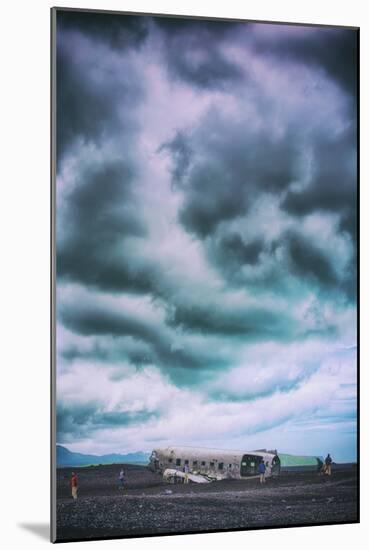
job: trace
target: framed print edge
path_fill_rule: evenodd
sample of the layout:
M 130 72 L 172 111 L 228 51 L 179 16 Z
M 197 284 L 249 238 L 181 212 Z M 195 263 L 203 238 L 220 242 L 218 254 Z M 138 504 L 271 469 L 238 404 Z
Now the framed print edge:
M 51 542 L 56 542 L 56 529 L 57 525 L 56 512 L 56 470 L 57 466 L 56 459 L 56 241 L 55 237 L 56 217 L 56 200 L 55 196 L 56 192 L 56 9 L 51 7 L 50 12 L 50 83 L 50 178 L 50 241 L 51 245 L 50 256 L 51 293 L 50 298 L 50 325 L 51 329 L 50 354 L 50 407 L 51 411 L 50 432 L 50 484 L 51 488 L 50 501 L 50 538 Z
M 51 542 L 64 542 L 94 540 L 125 539 L 133 538 L 182 535 L 255 530 L 264 530 L 308 526 L 317 526 L 359 523 L 360 519 L 360 275 L 359 271 L 360 267 L 360 27 L 356 27 L 340 25 L 316 24 L 254 20 L 199 16 L 117 11 L 113 10 L 105 10 L 53 7 L 50 11 L 51 22 L 50 27 L 51 54 L 50 61 L 50 97 L 51 101 L 50 116 L 51 120 L 50 129 L 51 143 L 50 147 L 51 211 L 50 222 L 51 242 L 50 261 L 51 285 L 50 308 L 51 342 L 50 373 L 50 409 L 51 413 L 50 454 L 50 522 L 51 526 L 50 535 Z M 129 534 L 83 538 L 57 539 L 57 433 L 56 416 L 57 394 L 56 333 L 56 287 L 57 283 L 56 266 L 56 186 L 57 164 L 57 81 L 56 77 L 57 65 L 56 55 L 57 15 L 58 11 L 72 11 L 77 12 L 125 15 L 131 15 L 193 20 L 258 23 L 312 27 L 334 28 L 349 29 L 356 32 L 357 42 L 357 92 L 356 99 L 357 135 L 356 150 L 357 174 L 357 192 L 356 213 L 357 239 L 356 246 L 357 256 L 356 260 L 357 274 L 357 297 L 356 302 L 357 332 L 356 339 L 358 352 L 356 361 L 357 369 L 357 422 L 356 426 L 357 466 L 357 516 L 355 520 L 334 521 L 321 524 L 313 523 L 296 523 L 292 525 L 272 525 L 219 529 L 153 533 L 145 534 Z

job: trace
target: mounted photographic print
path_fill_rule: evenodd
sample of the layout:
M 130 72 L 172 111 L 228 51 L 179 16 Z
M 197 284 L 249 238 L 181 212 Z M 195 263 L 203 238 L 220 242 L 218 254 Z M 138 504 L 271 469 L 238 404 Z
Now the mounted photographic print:
M 52 541 L 61 541 L 164 535 L 358 522 L 357 346 L 358 342 L 357 276 L 358 178 L 358 28 L 53 8 L 52 19 Z

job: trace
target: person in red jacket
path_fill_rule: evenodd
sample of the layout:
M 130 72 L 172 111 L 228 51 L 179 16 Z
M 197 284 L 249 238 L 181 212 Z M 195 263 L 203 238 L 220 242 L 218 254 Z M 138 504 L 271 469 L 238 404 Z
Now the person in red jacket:
M 72 473 L 71 482 L 70 480 L 71 486 L 72 496 L 74 500 L 77 500 L 78 483 L 78 479 L 76 474 L 73 471 Z

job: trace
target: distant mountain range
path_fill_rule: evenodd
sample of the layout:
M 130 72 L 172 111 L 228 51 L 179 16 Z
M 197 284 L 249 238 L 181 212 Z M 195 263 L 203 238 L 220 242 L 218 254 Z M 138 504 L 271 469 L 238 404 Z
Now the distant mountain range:
M 124 454 L 116 454 L 116 453 L 104 455 L 92 455 L 73 452 L 61 445 L 56 445 L 57 452 L 56 459 L 58 467 L 75 466 L 81 466 L 105 464 L 127 463 L 136 464 L 147 464 L 149 460 L 149 453 L 139 451 L 139 452 Z

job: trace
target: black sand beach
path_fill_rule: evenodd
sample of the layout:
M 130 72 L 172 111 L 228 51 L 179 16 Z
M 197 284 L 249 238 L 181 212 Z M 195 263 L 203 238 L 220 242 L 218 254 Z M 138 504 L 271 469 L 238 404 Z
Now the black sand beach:
M 57 472 L 57 541 L 108 537 L 152 535 L 232 529 L 241 529 L 312 524 L 357 522 L 357 472 L 355 466 L 349 465 L 336 469 L 330 479 L 313 472 L 287 472 L 278 477 L 269 480 L 261 487 L 257 479 L 220 481 L 207 484 L 172 485 L 164 483 L 161 476 L 153 473 L 143 466 L 124 465 L 127 481 L 123 491 L 118 486 L 118 476 L 121 465 L 108 465 L 83 468 L 59 468 Z M 69 481 L 72 470 L 77 472 L 79 483 L 78 501 L 74 502 L 70 496 Z

